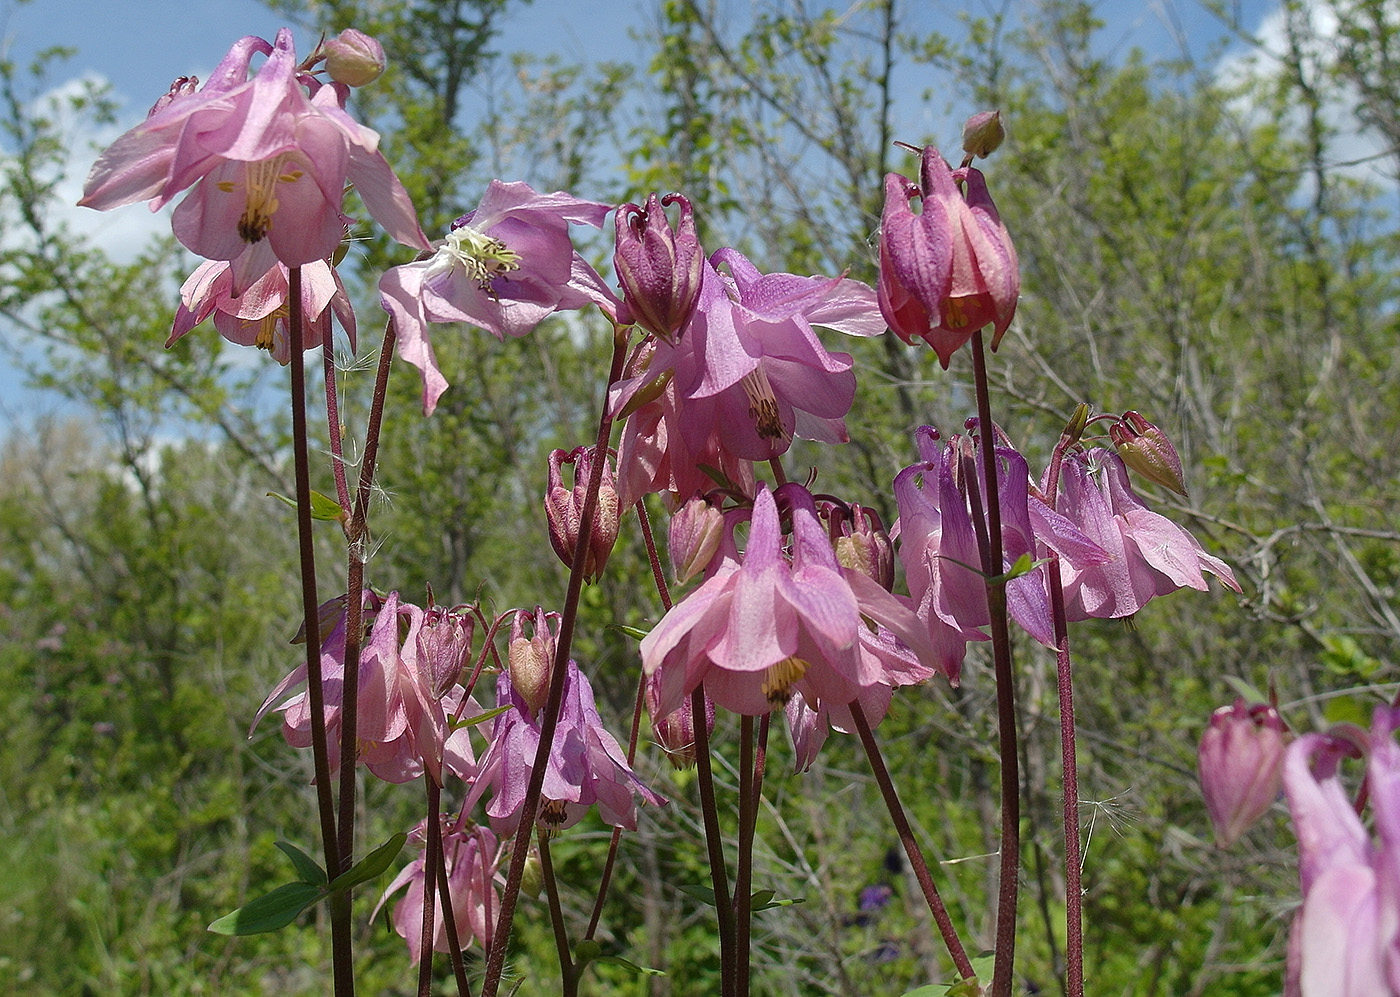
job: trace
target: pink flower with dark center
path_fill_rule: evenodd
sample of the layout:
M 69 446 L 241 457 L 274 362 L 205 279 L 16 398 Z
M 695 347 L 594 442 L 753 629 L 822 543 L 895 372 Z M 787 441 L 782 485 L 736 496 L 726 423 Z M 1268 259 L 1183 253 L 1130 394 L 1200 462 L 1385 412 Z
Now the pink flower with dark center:
M 1020 287 L 1018 262 L 1013 244 L 988 193 L 983 175 L 972 167 L 952 171 L 935 148 L 926 147 L 921 158 L 920 182 L 917 186 L 899 173 L 885 176 L 886 198 L 879 239 L 880 261 L 879 306 L 890 329 L 908 344 L 916 337 L 926 340 L 946 369 L 953 354 L 979 330 L 993 324 L 992 349 L 996 347 L 1014 315 Z M 921 207 L 916 215 L 909 204 L 916 199 Z
M 750 261 L 732 248 L 715 252 L 704 269 L 699 300 L 693 316 L 675 343 L 658 343 L 645 370 L 612 389 L 613 411 L 621 413 L 635 396 L 664 377 L 674 378 L 677 415 L 666 431 L 672 446 L 678 434 L 691 453 L 704 453 L 715 437 L 725 454 L 747 460 L 767 460 L 786 452 L 794 435 L 835 444 L 849 439 L 843 420 L 854 398 L 855 380 L 849 354 L 828 352 L 814 334 L 814 324 L 861 336 L 879 335 L 884 328 L 870 287 L 850 279 L 760 273 Z
M 239 292 L 278 261 L 293 267 L 331 258 L 349 221 L 341 210 L 346 183 L 353 184 L 371 215 L 398 241 L 415 248 L 428 248 L 407 194 L 378 150 L 378 134 L 351 119 L 343 107 L 347 89 L 341 84 L 323 84 L 299 71 L 289 29 L 280 30 L 273 45 L 251 35 L 237 42 L 202 89 L 192 94 L 183 88 L 105 151 L 89 173 L 80 204 L 104 210 L 147 199 L 156 210 L 190 188 L 171 220 L 177 238 L 191 250 L 212 260 L 239 261 L 233 278 Z M 268 57 L 250 78 L 251 58 L 260 52 Z
M 267 350 L 282 365 L 290 361 L 289 268 L 277 261 L 240 294 L 234 294 L 234 265 L 224 261 L 205 261 L 181 286 L 181 300 L 166 346 L 168 348 L 212 314 L 216 329 L 225 339 L 236 344 Z M 305 324 L 304 347 L 309 349 L 330 344 L 331 316 L 335 316 L 348 335 L 352 352 L 356 346 L 356 325 L 353 309 L 337 272 L 327 261 L 317 260 L 302 266 L 302 310 Z
M 448 828 L 444 819 L 443 856 L 458 946 L 465 949 L 474 937 L 488 951 L 500 902 L 495 880 L 502 853 L 497 837 L 489 828 L 478 826 Z M 401 871 L 385 890 L 371 915 L 372 921 L 384 903 L 396 892 L 407 886 L 407 891 L 394 907 L 391 918 L 395 930 L 407 943 L 412 965 L 421 960 L 426 862 L 426 849 Z M 446 953 L 449 949 L 441 896 L 437 894 L 435 901 L 433 951 Z M 427 837 L 426 823 L 422 823 L 409 834 L 409 841 L 425 846 Z
M 735 554 L 732 540 L 724 545 L 705 582 L 673 607 L 642 641 L 641 653 L 646 674 L 661 674 L 658 709 L 663 715 L 677 708 L 700 683 L 718 705 L 745 715 L 764 715 L 799 691 L 812 707 L 842 708 L 885 677 L 878 659 L 863 653 L 862 631 L 870 632 L 864 618 L 882 624 L 907 643 L 920 660 L 933 661 L 933 649 L 914 612 L 862 572 L 842 568 L 819 521 L 811 494 L 791 483 L 779 491 L 791 511 L 793 526 L 791 559 L 784 552 L 776 497 L 761 485 L 754 501 L 748 544 L 741 557 Z
M 382 305 L 394 321 L 400 358 L 419 368 L 424 380 L 424 414 L 430 414 L 448 383 L 438 368 L 428 334 L 429 323 L 462 322 L 485 329 L 498 338 L 525 336 L 552 313 L 598 305 L 611 319 L 626 320 L 625 308 L 593 269 L 574 249 L 568 231 L 570 223 L 600 227 L 612 205 L 582 200 L 562 192 L 539 194 L 523 182 L 506 183 L 493 179 L 476 210 L 456 220 L 443 243 L 430 258 L 387 270 L 379 282 Z

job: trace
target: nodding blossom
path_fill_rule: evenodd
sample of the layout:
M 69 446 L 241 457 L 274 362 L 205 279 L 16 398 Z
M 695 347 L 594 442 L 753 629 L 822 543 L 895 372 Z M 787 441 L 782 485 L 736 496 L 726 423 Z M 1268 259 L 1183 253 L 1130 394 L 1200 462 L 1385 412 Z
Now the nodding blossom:
M 353 185 L 371 216 L 397 241 L 418 249 L 429 248 L 406 192 L 378 149 L 379 135 L 355 121 L 343 108 L 348 89 L 342 84 L 320 82 L 299 68 L 290 31 L 282 28 L 273 44 L 252 35 L 237 41 L 202 88 L 196 91 L 185 79 L 152 108 L 151 116 L 116 140 L 91 168 L 79 205 L 105 210 L 144 200 L 157 210 L 189 189 L 171 217 L 175 235 L 188 249 L 211 260 L 236 261 L 233 284 L 236 295 L 279 261 L 290 268 L 332 257 L 350 220 L 341 209 L 346 185 Z M 268 58 L 252 73 L 251 61 L 259 53 Z

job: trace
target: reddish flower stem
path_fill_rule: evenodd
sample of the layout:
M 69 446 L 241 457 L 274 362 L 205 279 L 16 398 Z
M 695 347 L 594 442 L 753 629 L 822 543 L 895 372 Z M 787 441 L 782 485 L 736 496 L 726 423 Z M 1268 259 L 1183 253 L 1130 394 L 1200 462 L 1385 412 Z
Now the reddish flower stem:
M 471 997 L 462 951 L 458 938 L 455 916 L 451 902 L 450 887 L 444 858 L 438 865 L 436 886 L 443 913 L 443 922 L 459 997 Z M 432 779 L 425 780 L 430 787 L 434 787 Z M 440 806 L 440 794 L 439 801 L 433 804 L 434 807 Z M 430 808 L 430 813 L 436 812 Z
M 771 714 L 764 714 L 760 720 L 756 749 L 754 743 L 753 717 L 742 717 L 741 732 L 740 787 L 740 820 L 735 890 L 733 902 L 735 909 L 735 997 L 748 997 L 750 986 L 750 971 L 752 875 L 753 844 L 766 761 L 766 748 Z
M 855 700 L 850 707 L 861 742 L 892 821 L 941 936 L 958 973 L 964 979 L 974 976 L 975 972 L 950 916 L 933 881 L 925 858 L 909 823 L 877 744 L 859 702 Z
M 300 267 L 289 269 L 290 376 L 299 560 L 301 574 L 308 695 L 311 714 L 313 761 L 316 777 L 318 806 L 327 872 L 332 878 L 341 871 L 334 805 L 331 794 L 321 659 L 319 616 L 311 517 L 303 323 Z M 345 894 L 338 894 L 332 903 L 332 955 L 335 997 L 353 997 L 354 987 L 349 904 Z
M 980 330 L 971 337 L 979 424 L 979 438 L 983 456 L 988 544 L 982 557 L 989 605 L 998 709 L 998 749 L 1001 771 L 1001 834 L 995 952 L 991 997 L 1010 997 L 1016 937 L 1016 916 L 1019 893 L 1020 844 L 1019 837 L 1020 809 L 1015 694 L 1005 584 L 994 579 L 1004 572 L 1004 561 L 995 447 L 995 430 L 991 415 L 983 335 Z
M 426 826 L 427 836 L 425 861 L 418 988 L 418 997 L 431 997 L 432 967 L 434 953 L 436 897 L 431 885 L 436 882 L 439 869 L 445 869 L 440 811 L 440 787 L 425 771 L 424 778 L 426 787 L 427 807 Z
M 539 743 L 522 807 L 495 933 L 487 961 L 482 997 L 495 997 L 499 988 L 530 840 L 536 819 L 548 757 L 557 727 L 562 703 L 564 683 L 582 588 L 587 549 L 596 516 L 602 473 L 591 474 L 585 496 L 559 629 L 549 691 L 542 718 Z M 604 392 L 593 456 L 594 466 L 600 468 L 606 459 L 612 420 L 606 401 L 608 388 L 620 378 L 626 356 L 628 333 L 627 327 L 614 327 L 611 365 Z
M 560 978 L 563 997 L 576 997 L 578 990 L 579 967 L 575 966 L 571 958 L 569 939 L 563 917 L 556 878 L 547 834 L 539 834 L 538 844 L 543 881 L 546 893 L 553 935 L 560 966 Z
M 330 341 L 323 344 L 323 370 L 325 389 L 328 436 L 332 459 L 331 466 L 337 493 L 337 500 L 342 510 L 349 511 L 350 499 L 345 472 L 336 380 L 336 370 L 333 350 Z M 344 528 L 349 524 L 342 523 Z
M 1070 650 L 1059 557 L 1052 553 L 1048 563 L 1049 587 L 1057 653 L 1057 673 L 1062 759 L 1063 824 L 1065 840 L 1066 917 L 1066 997 L 1084 997 L 1082 903 L 1083 896 L 1078 801 L 1075 721 Z

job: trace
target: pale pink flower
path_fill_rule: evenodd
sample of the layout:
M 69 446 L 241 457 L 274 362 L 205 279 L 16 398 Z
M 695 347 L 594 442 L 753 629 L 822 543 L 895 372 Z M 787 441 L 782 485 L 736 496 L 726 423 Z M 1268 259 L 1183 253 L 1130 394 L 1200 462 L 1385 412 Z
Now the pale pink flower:
M 449 828 L 443 820 L 443 855 L 458 947 L 465 949 L 474 937 L 488 951 L 501 900 L 495 880 L 502 853 L 497 837 L 489 828 L 478 826 Z M 394 906 L 391 916 L 395 931 L 407 942 L 412 965 L 421 960 L 426 860 L 426 849 L 406 866 L 384 891 L 371 915 L 372 921 L 390 896 L 407 886 L 407 892 Z M 434 887 L 435 901 L 433 951 L 450 951 L 441 897 Z M 409 836 L 409 841 L 425 846 L 427 838 L 426 823 L 420 823 Z
M 1268 810 L 1280 794 L 1284 756 L 1288 741 L 1288 728 L 1274 708 L 1266 704 L 1247 705 L 1243 698 L 1237 698 L 1234 704 L 1215 710 L 1198 748 L 1198 774 L 1207 808 L 1221 848 L 1231 845 Z
M 240 294 L 234 294 L 234 265 L 224 261 L 207 261 L 199 265 L 181 287 L 181 301 L 166 344 L 167 349 L 212 314 L 216 329 L 228 342 L 267 350 L 283 366 L 290 360 L 289 268 L 277 261 Z M 347 332 L 352 352 L 356 346 L 356 326 L 354 312 L 337 271 L 325 260 L 316 260 L 302 266 L 302 307 L 305 325 L 302 341 L 306 350 L 329 344 L 332 314 Z
M 790 483 L 779 491 L 792 513 L 793 533 L 791 561 L 784 555 L 776 497 L 761 485 L 755 498 L 748 544 L 741 558 L 727 541 L 704 583 L 674 606 L 642 641 L 641 652 L 646 674 L 662 673 L 658 709 L 663 715 L 676 708 L 701 682 L 717 704 L 740 714 L 761 715 L 786 702 L 796 689 L 814 707 L 840 708 L 885 677 L 879 660 L 862 652 L 862 631 L 869 633 L 864 617 L 884 625 L 909 645 L 920 659 L 933 661 L 933 650 L 914 612 L 862 572 L 842 568 L 816 515 L 815 505 L 807 490 Z
M 274 44 L 249 36 L 236 43 L 200 92 L 179 91 L 105 151 L 89 173 L 80 204 L 104 210 L 147 199 L 156 210 L 189 188 L 191 192 L 174 211 L 172 223 L 177 238 L 192 251 L 213 260 L 238 261 L 233 285 L 239 291 L 280 261 L 290 267 L 331 258 L 349 221 L 341 209 L 346 183 L 353 184 L 372 217 L 397 241 L 415 248 L 428 248 L 407 194 L 378 150 L 378 135 L 349 117 L 343 106 L 347 90 L 342 84 L 324 84 L 299 71 L 289 29 L 280 30 Z M 250 78 L 251 58 L 260 52 L 268 58 Z

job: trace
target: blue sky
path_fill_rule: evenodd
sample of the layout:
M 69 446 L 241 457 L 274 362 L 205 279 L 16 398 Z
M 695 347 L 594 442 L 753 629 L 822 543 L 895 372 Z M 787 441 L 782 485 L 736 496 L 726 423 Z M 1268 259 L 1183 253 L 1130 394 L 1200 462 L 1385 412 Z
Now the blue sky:
M 124 4 L 105 0 L 0 0 L 0 52 L 21 66 L 46 47 L 61 45 L 76 48 L 76 54 L 61 66 L 51 82 L 56 86 L 77 77 L 94 76 L 108 80 L 123 107 L 120 128 L 100 138 L 108 142 L 121 130 L 136 123 L 176 76 L 206 75 L 236 38 L 249 33 L 271 38 L 286 21 L 255 0 L 128 0 Z M 644 30 L 655 18 L 659 0 L 534 0 L 506 17 L 496 50 L 559 54 L 565 61 L 645 61 L 648 47 L 628 34 L 630 29 Z M 1179 55 L 1178 38 L 1186 37 L 1195 57 L 1203 58 L 1221 36 L 1220 26 L 1197 0 L 1161 0 L 1134 4 L 1105 0 L 1101 13 L 1110 22 L 1097 38 L 1106 57 L 1120 57 L 1135 46 L 1154 56 Z M 84 236 L 109 249 L 138 242 L 159 223 L 137 205 L 103 215 L 75 207 L 63 217 Z M 54 411 L 54 398 L 22 388 L 21 379 L 0 350 L 0 436 L 16 412 Z M 984 13 L 994 0 L 908 0 L 926 25 L 954 24 L 960 12 Z M 1245 26 L 1256 29 L 1276 6 L 1275 0 L 1238 0 L 1237 7 Z M 748 0 L 719 0 L 723 8 L 740 15 L 749 8 Z M 76 163 L 71 184 L 75 201 L 86 166 Z M 309 50 L 316 40 L 298 33 L 298 51 Z M 75 141 L 74 156 L 85 163 L 93 157 Z

